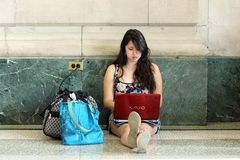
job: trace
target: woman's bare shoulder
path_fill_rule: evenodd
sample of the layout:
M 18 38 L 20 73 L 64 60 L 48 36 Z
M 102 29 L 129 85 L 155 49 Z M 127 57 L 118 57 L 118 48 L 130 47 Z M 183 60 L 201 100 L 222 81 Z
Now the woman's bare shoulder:
M 115 66 L 116 65 L 112 64 L 107 67 L 107 71 L 110 71 L 111 72 L 115 70 Z
M 160 70 L 157 64 L 153 63 L 152 64 L 154 71 L 160 71 Z
M 114 74 L 115 70 L 115 66 L 116 65 L 112 64 L 108 66 L 105 73 L 105 77 L 106 75 L 110 75 Z

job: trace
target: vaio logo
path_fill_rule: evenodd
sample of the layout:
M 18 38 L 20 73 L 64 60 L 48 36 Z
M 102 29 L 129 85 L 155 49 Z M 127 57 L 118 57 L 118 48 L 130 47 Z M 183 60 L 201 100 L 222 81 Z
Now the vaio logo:
M 145 110 L 146 107 L 144 106 L 130 106 L 128 107 L 132 110 Z

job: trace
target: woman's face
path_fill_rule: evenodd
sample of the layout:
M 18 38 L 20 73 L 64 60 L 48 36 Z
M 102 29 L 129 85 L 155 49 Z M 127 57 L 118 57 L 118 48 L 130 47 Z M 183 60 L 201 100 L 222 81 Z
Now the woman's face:
M 137 62 L 140 58 L 141 56 L 141 52 L 138 50 L 136 48 L 132 41 L 128 41 L 130 42 L 125 46 L 126 53 L 128 60 L 128 62 Z

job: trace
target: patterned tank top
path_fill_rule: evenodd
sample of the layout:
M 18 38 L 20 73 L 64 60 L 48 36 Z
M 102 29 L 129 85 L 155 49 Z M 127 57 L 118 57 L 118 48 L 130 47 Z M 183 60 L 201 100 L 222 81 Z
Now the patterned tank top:
M 141 83 L 126 83 L 119 80 L 119 78 L 118 73 L 119 69 L 118 65 L 115 65 L 114 82 L 114 89 L 115 93 L 123 93 L 138 94 L 142 93 L 143 94 L 148 94 L 149 92 L 149 90 L 147 88 L 143 89 L 141 87 Z

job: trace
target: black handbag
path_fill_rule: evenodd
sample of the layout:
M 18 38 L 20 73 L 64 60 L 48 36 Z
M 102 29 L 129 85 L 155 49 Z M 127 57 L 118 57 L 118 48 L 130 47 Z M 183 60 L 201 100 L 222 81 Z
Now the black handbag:
M 63 99 L 64 94 L 67 94 L 65 93 L 58 95 L 53 101 L 43 112 L 44 112 L 43 125 L 43 133 L 47 136 L 49 136 L 55 138 L 61 139 L 60 121 L 59 115 L 60 107 L 60 103 Z

